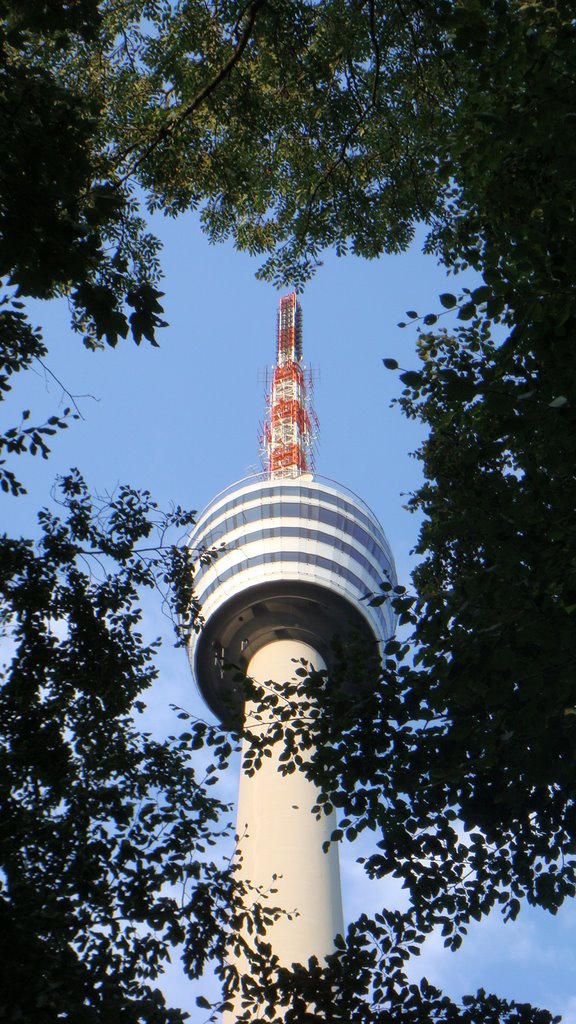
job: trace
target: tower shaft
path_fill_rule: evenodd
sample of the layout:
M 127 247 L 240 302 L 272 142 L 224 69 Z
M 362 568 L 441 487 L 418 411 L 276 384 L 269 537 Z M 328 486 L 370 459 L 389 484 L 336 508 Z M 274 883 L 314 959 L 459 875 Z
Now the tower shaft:
M 284 745 L 280 742 L 270 747 L 272 757 L 263 757 L 261 766 L 251 775 L 242 770 L 239 787 L 237 822 L 238 845 L 237 850 L 239 876 L 250 885 L 245 899 L 250 906 L 256 903 L 283 910 L 276 921 L 267 928 L 265 938 L 283 966 L 306 962 L 312 955 L 321 959 L 333 951 L 335 935 L 344 933 L 337 843 L 324 848 L 336 826 L 335 812 L 318 818 L 311 812 L 317 798 L 317 790 L 301 769 L 283 775 L 282 751 Z M 309 644 L 293 640 L 278 640 L 260 649 L 250 662 L 248 672 L 255 682 L 264 686 L 270 681 L 295 683 L 295 662 L 305 661 L 318 671 L 326 668 L 323 659 Z M 264 712 L 258 704 L 247 702 L 245 713 L 246 738 L 243 747 L 243 764 L 251 747 L 250 734 L 258 736 L 274 725 L 275 712 Z M 240 992 L 235 999 L 234 1010 L 224 1015 L 224 1024 L 234 1024 L 241 1009 Z M 250 972 L 248 962 L 241 955 L 234 961 L 240 975 Z

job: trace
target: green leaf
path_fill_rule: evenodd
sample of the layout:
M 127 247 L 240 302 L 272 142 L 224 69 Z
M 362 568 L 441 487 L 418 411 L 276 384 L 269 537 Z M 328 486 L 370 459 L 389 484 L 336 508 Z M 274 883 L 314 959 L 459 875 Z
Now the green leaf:
M 400 375 L 400 379 L 408 388 L 417 388 L 421 386 L 422 382 L 422 378 L 421 374 L 415 371 L 406 371 Z
M 472 318 L 475 314 L 476 310 L 476 306 L 474 302 L 467 302 L 459 308 L 458 314 L 458 319 L 463 320 L 468 320 Z

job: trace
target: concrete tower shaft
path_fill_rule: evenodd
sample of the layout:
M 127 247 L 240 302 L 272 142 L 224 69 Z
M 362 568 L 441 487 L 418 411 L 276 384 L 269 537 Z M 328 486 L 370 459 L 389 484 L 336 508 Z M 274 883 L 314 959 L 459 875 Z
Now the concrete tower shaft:
M 270 747 L 270 764 L 243 779 L 239 792 L 237 816 L 238 850 L 243 877 L 270 887 L 269 904 L 286 910 L 266 931 L 266 941 L 281 950 L 285 963 L 306 962 L 311 956 L 330 950 L 336 934 L 344 934 L 337 844 L 332 844 L 324 853 L 324 844 L 329 842 L 336 823 L 333 815 L 316 816 L 312 812 L 318 793 L 303 771 L 282 774 L 282 743 Z M 307 644 L 288 640 L 277 640 L 260 649 L 249 663 L 249 674 L 257 683 L 265 684 L 268 679 L 296 681 L 294 659 L 301 659 L 320 672 L 325 666 L 317 652 Z M 249 701 L 246 706 L 244 751 L 250 748 L 250 734 L 253 729 L 258 737 L 273 720 L 273 713 L 263 716 L 261 707 Z

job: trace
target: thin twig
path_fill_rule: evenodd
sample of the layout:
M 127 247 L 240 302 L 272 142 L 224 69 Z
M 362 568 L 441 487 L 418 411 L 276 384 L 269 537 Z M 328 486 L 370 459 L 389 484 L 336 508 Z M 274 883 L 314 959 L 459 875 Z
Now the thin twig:
M 369 7 L 369 31 L 374 52 L 375 57 L 374 72 L 374 78 L 372 92 L 372 105 L 374 106 L 376 102 L 378 91 L 380 77 L 381 63 L 381 54 L 376 35 L 376 20 L 373 0 L 370 0 Z
M 95 401 L 101 401 L 95 396 L 89 393 L 78 395 L 73 395 L 69 390 L 50 368 L 37 356 L 37 361 L 42 367 L 45 373 L 49 375 L 61 389 L 66 396 L 68 397 L 80 419 L 84 420 L 85 419 L 77 403 L 76 399 L 90 398 Z

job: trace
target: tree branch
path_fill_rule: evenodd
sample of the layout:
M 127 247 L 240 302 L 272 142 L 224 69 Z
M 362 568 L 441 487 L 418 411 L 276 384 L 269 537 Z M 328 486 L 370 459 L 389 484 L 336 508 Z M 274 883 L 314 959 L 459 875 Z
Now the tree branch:
M 252 0 L 246 11 L 246 18 L 243 31 L 232 54 L 213 79 L 202 88 L 189 103 L 184 106 L 169 124 L 163 126 L 122 178 L 122 182 L 126 181 L 163 141 L 171 135 L 218 87 L 229 75 L 240 59 L 250 40 L 258 11 L 266 4 L 268 0 Z M 138 148 L 139 143 L 135 143 L 123 152 L 120 156 L 121 161 L 125 160 L 128 155 Z

